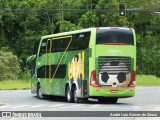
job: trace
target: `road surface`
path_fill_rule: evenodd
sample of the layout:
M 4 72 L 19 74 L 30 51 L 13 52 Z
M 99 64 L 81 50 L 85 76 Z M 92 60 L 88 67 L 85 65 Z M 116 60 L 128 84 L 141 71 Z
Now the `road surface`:
M 52 97 L 42 100 L 38 99 L 35 95 L 31 94 L 30 90 L 14 90 L 0 91 L 0 101 L 3 101 L 4 105 L 0 106 L 0 111 L 160 111 L 160 87 L 137 87 L 136 90 L 136 94 L 135 96 L 131 98 L 119 99 L 117 103 L 118 104 L 99 104 L 97 100 L 89 99 L 88 103 L 79 104 L 75 103 L 67 103 L 64 97 Z M 160 118 L 156 119 L 159 120 Z M 65 118 L 68 119 L 70 118 Z

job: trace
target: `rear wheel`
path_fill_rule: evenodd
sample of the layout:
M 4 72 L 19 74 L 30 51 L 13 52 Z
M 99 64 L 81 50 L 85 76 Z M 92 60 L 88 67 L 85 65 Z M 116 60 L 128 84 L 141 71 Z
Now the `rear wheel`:
M 116 104 L 118 100 L 118 98 L 99 98 L 98 101 L 100 103 L 105 103 Z
M 77 88 L 75 86 L 73 89 L 73 94 L 74 92 L 73 97 L 75 103 L 79 103 L 80 101 L 80 100 L 77 96 Z
M 39 99 L 43 99 L 44 97 L 43 93 L 42 95 L 42 90 L 40 85 L 38 85 L 37 88 L 37 96 Z
M 66 88 L 66 98 L 69 103 L 70 103 L 74 102 L 73 95 L 73 93 L 69 86 Z
M 88 102 L 88 98 L 81 98 L 77 97 L 77 88 L 75 86 L 73 89 L 73 94 L 74 92 L 73 96 L 74 94 L 73 98 L 75 103 L 87 103 Z

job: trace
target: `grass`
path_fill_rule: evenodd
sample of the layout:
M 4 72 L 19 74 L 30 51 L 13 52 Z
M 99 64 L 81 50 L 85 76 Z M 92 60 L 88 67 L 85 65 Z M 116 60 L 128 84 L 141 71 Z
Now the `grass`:
M 30 80 L 3 80 L 5 81 L 0 81 L 0 90 L 24 90 L 32 88 L 31 87 L 31 85 Z
M 31 87 L 31 85 L 30 80 L 3 80 L 5 81 L 0 81 L 0 90 L 23 90 L 30 89 Z M 137 75 L 136 84 L 136 86 L 160 86 L 160 78 L 157 77 L 152 75 Z
M 160 78 L 157 77 L 152 75 L 137 75 L 136 84 L 138 86 L 160 86 Z

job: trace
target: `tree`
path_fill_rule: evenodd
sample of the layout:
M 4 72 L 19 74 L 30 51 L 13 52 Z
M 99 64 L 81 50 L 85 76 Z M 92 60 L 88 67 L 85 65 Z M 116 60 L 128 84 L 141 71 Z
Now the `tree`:
M 118 15 L 118 5 L 121 0 L 34 0 L 1 0 L 0 8 L 0 47 L 8 47 L 9 51 L 15 54 L 18 58 L 22 60 L 20 64 L 22 69 L 25 70 L 25 62 L 28 57 L 32 54 L 32 50 L 35 41 L 40 40 L 41 36 L 45 35 L 74 30 L 91 27 L 96 27 L 105 26 L 103 27 L 112 26 L 127 27 L 131 27 L 135 28 L 137 36 L 137 63 L 138 73 L 143 73 L 148 74 L 149 72 L 147 71 L 148 67 L 144 65 L 150 63 L 152 67 L 150 74 L 159 74 L 158 66 L 157 57 L 159 60 L 159 47 L 160 35 L 159 37 L 160 29 L 160 16 L 151 12 L 127 12 L 127 15 L 125 17 L 121 17 Z M 130 1 L 128 0 L 124 0 L 127 9 L 129 8 L 133 9 L 152 10 L 158 11 L 160 7 L 159 0 L 146 0 L 148 1 L 140 0 L 134 0 Z M 112 9 L 117 10 L 117 12 L 93 12 L 93 9 L 99 10 L 100 9 Z M 62 11 L 65 9 L 85 9 L 89 12 L 78 12 L 72 11 L 73 12 L 66 11 Z
M 8 79 L 14 80 L 18 79 L 19 75 L 19 74 L 21 71 L 19 62 L 18 57 L 11 52 L 7 52 L 0 50 L 0 81 Z
M 64 20 L 60 22 L 56 22 L 58 23 L 56 24 L 60 26 L 60 30 L 64 32 L 71 31 L 79 29 L 83 29 L 79 26 L 77 26 L 69 21 L 66 21 Z
M 82 16 L 79 20 L 79 26 L 82 26 L 84 28 L 93 27 L 97 27 L 98 25 L 98 23 L 99 19 L 94 12 L 88 11 L 90 12 L 87 12 L 84 14 Z

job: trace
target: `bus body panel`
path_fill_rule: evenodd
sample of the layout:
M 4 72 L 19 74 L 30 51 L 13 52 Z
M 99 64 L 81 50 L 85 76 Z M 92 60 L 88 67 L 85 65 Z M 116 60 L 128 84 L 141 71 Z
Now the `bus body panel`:
M 32 77 L 31 80 L 31 92 L 32 94 L 36 94 L 37 90 L 37 78 Z
M 42 94 L 47 95 L 52 95 L 65 96 L 66 84 L 70 84 L 69 85 L 71 89 L 73 84 L 74 84 L 78 90 L 77 89 L 77 94 L 79 98 L 100 97 L 130 97 L 134 96 L 135 92 L 135 87 L 130 87 L 128 82 L 128 86 L 125 86 L 113 83 L 104 83 L 104 85 L 100 79 L 102 78 L 100 70 L 105 68 L 109 63 L 105 62 L 100 68 L 99 61 L 104 59 L 111 62 L 113 60 L 124 59 L 131 60 L 132 64 L 128 74 L 130 81 L 132 78 L 132 72 L 136 70 L 136 44 L 135 31 L 132 29 L 134 40 L 134 45 L 114 45 L 100 44 L 96 44 L 96 36 L 97 28 L 91 28 L 87 29 L 69 32 L 52 35 L 44 36 L 42 38 L 39 45 L 36 61 L 35 73 L 31 79 L 31 92 L 35 94 L 37 91 L 37 85 L 40 84 L 42 89 Z M 47 40 L 46 45 L 49 45 L 49 48 L 52 48 L 53 46 L 48 44 L 51 43 L 55 40 L 48 41 L 49 39 L 53 38 L 58 38 L 58 37 L 71 35 L 72 40 L 72 34 L 80 34 L 84 32 L 91 32 L 88 49 L 57 52 L 52 52 L 50 49 L 48 53 L 48 50 L 47 46 L 44 54 L 40 54 L 41 52 L 41 47 L 45 40 Z M 91 84 L 91 78 L 94 77 L 90 74 L 95 70 L 98 87 Z M 54 74 L 58 65 L 61 70 L 57 70 L 59 74 Z M 113 84 L 115 85 L 109 85 Z M 127 29 L 129 28 L 124 28 Z M 68 43 L 66 46 L 67 47 Z M 121 60 L 124 61 L 126 60 Z
M 68 82 L 71 88 L 73 83 L 76 85 L 79 97 L 88 97 L 88 74 L 87 74 L 89 70 L 89 48 L 86 48 L 88 49 L 74 51 L 70 51 L 64 52 L 66 51 L 58 52 L 52 52 L 50 51 L 38 56 L 36 67 L 37 79 L 41 86 L 42 92 L 42 94 L 47 95 L 56 95 L 65 96 L 65 86 Z M 33 80 L 32 84 L 32 93 L 36 93 L 33 91 L 36 89 L 35 80 Z M 60 76 L 54 75 L 54 74 L 55 70 L 58 74 Z M 65 68 L 61 68 L 60 70 L 60 66 L 62 65 L 66 67 Z M 42 39 L 40 44 L 43 44 L 43 40 Z M 55 67 L 58 67 L 57 72 L 56 70 Z M 63 76 L 62 78 L 60 77 Z
M 95 86 L 90 84 L 89 89 L 89 97 L 130 97 L 134 96 L 135 92 L 135 88 L 133 87 L 129 87 L 130 83 L 131 85 L 133 71 L 136 71 L 136 46 L 135 31 L 132 29 L 125 28 L 121 28 L 119 29 L 131 30 L 133 34 L 134 45 L 120 44 L 115 45 L 111 43 L 112 44 L 96 44 L 89 47 L 92 49 L 92 57 L 89 58 L 90 64 L 89 63 L 90 67 L 89 74 L 90 74 L 89 79 L 89 83 L 91 83 L 91 72 L 94 70 L 96 70 L 96 79 L 98 86 Z M 103 76 L 103 72 L 105 73 L 104 75 L 105 77 L 108 76 L 107 80 L 104 82 L 101 80 L 100 80 Z M 124 82 L 120 82 L 118 78 L 122 78 L 117 76 L 119 76 L 119 73 L 121 77 L 125 76 L 125 80 L 122 81 Z M 110 62 L 120 62 L 120 64 L 118 65 L 111 65 Z M 100 60 L 104 60 L 101 62 L 100 64 Z M 96 38 L 95 35 L 94 38 Z M 93 40 L 96 41 L 96 40 L 97 39 Z M 98 65 L 101 64 L 101 66 Z M 129 61 L 131 62 L 126 62 Z
M 129 46 L 115 46 L 117 47 L 110 45 L 95 45 L 97 46 L 93 46 L 95 52 L 95 67 L 93 67 L 93 64 L 90 64 L 92 67 L 89 68 L 91 69 L 89 74 L 90 74 L 92 70 L 96 69 L 97 76 L 97 80 L 99 83 L 99 78 L 100 78 L 98 73 L 101 72 L 98 69 L 98 62 L 96 62 L 97 59 L 98 61 L 98 57 L 102 56 L 117 57 L 129 57 L 135 60 L 134 57 L 135 59 L 135 47 L 133 46 L 127 45 Z M 92 97 L 98 96 L 101 97 L 130 97 L 134 96 L 135 92 L 135 88 L 131 88 L 127 86 L 128 87 L 118 87 L 114 85 L 111 86 L 113 87 L 109 87 L 104 85 L 97 87 L 95 87 L 91 85 L 89 87 L 89 96 Z M 135 61 L 132 64 L 131 72 L 136 70 L 134 66 L 135 66 Z M 116 77 L 112 78 L 112 82 L 115 79 L 117 79 L 117 75 Z M 131 78 L 131 73 L 130 75 L 130 80 Z M 97 64 L 97 68 L 96 66 Z
M 109 88 L 97 87 L 89 86 L 90 93 L 89 94 L 90 97 L 120 97 L 118 98 L 133 97 L 135 94 L 135 88 L 130 88 L 132 87 L 126 88 Z

